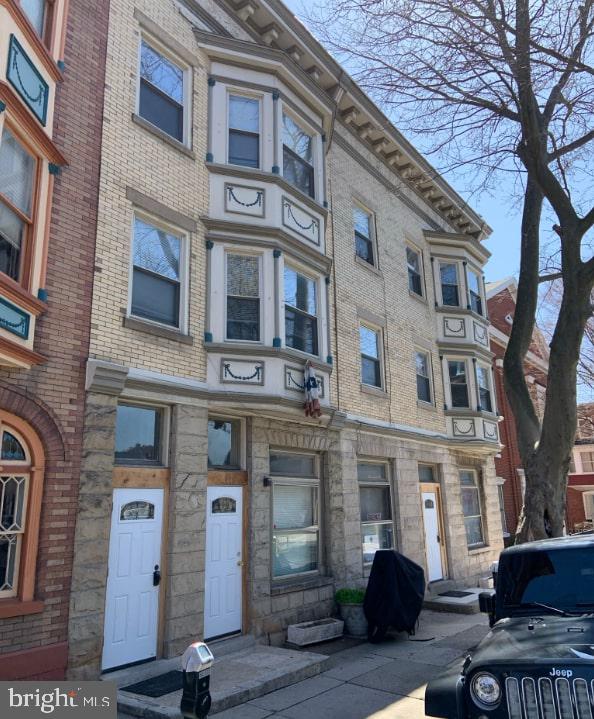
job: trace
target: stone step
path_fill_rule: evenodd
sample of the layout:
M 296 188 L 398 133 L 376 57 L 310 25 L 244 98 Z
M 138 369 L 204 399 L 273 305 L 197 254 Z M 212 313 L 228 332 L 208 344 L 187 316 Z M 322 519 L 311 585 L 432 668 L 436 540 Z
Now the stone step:
M 474 614 L 479 613 L 478 595 L 486 590 L 480 587 L 469 587 L 457 586 L 456 590 L 467 592 L 467 596 L 461 597 L 447 597 L 441 596 L 437 593 L 426 597 L 423 603 L 424 608 L 439 611 L 450 612 L 464 614 Z M 448 588 L 439 591 L 450 591 Z
M 458 584 L 453 580 L 445 579 L 434 582 L 428 583 L 426 587 L 426 597 L 433 597 L 438 595 L 439 593 L 447 591 L 456 589 Z
M 239 634 L 234 636 L 212 641 L 206 641 L 213 654 L 215 659 L 233 653 L 241 652 L 250 648 L 255 645 L 256 641 L 253 635 L 246 634 L 246 635 Z

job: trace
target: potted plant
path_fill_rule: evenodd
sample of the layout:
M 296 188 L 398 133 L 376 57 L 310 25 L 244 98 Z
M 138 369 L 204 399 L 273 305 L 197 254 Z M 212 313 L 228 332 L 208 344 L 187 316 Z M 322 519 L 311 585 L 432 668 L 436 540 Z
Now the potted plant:
M 339 607 L 340 615 L 344 622 L 346 634 L 351 636 L 360 638 L 367 637 L 367 621 L 364 614 L 363 605 L 366 590 L 357 588 L 342 588 L 337 591 L 335 595 L 335 599 Z

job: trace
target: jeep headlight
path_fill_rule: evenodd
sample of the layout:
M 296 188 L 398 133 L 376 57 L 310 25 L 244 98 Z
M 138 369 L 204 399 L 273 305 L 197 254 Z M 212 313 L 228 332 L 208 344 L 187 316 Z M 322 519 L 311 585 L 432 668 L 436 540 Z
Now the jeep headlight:
M 470 689 L 472 697 L 479 705 L 488 708 L 494 708 L 499 702 L 501 698 L 501 687 L 499 681 L 492 674 L 484 672 L 478 672 L 472 679 Z

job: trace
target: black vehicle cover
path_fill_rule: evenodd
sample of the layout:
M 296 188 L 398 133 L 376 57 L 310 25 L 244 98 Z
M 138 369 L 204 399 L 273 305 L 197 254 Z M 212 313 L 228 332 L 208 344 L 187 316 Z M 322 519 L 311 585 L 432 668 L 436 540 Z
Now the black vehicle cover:
M 425 588 L 424 569 L 397 551 L 389 550 L 378 550 L 375 554 L 364 600 L 364 611 L 368 624 L 368 640 L 374 642 L 381 642 L 390 626 L 399 632 L 404 631 L 413 634 L 421 610 Z

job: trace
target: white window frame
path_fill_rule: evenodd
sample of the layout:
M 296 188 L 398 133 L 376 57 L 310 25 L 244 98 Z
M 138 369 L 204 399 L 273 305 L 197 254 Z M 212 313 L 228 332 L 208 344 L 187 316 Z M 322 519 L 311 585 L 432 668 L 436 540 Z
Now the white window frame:
M 392 489 L 391 472 L 390 462 L 386 460 L 378 460 L 361 457 L 357 459 L 357 473 L 360 464 L 374 464 L 384 466 L 386 479 L 384 480 L 378 480 L 360 479 L 357 475 L 358 488 L 364 487 L 377 488 L 388 487 L 389 493 L 389 502 L 391 517 L 389 520 L 372 521 L 366 521 L 360 520 L 361 534 L 361 548 L 364 568 L 371 566 L 372 562 L 366 562 L 363 553 L 363 527 L 367 525 L 375 525 L 379 524 L 392 526 L 392 549 L 397 549 L 395 522 L 394 493 Z M 360 514 L 360 502 L 359 504 L 359 516 Z
M 265 305 L 263 300 L 264 296 L 264 287 L 263 283 L 264 275 L 263 270 L 264 260 L 264 256 L 262 252 L 252 251 L 242 248 L 226 247 L 224 251 L 223 266 L 224 278 L 223 276 L 224 296 L 223 319 L 224 324 L 223 329 L 223 334 L 225 342 L 242 344 L 255 346 L 264 344 L 264 330 L 265 326 L 264 309 Z M 228 255 L 241 255 L 249 257 L 254 257 L 258 259 L 259 275 L 258 273 L 259 285 L 259 340 L 252 340 L 230 339 L 227 336 L 227 284 L 228 280 L 227 263 Z
M 134 206 L 133 211 L 131 231 L 131 241 L 129 255 L 129 271 L 127 317 L 162 328 L 174 333 L 188 335 L 189 313 L 189 274 L 190 238 L 188 232 Z M 179 283 L 180 287 L 179 308 L 179 323 L 176 327 L 148 318 L 133 314 L 132 309 L 132 302 L 134 267 L 135 222 L 136 218 L 177 237 L 180 239 L 180 272 Z
M 480 517 L 482 542 L 468 544 L 468 537 L 466 533 L 466 527 L 464 522 L 467 544 L 467 548 L 471 550 L 483 547 L 488 545 L 485 530 L 485 523 L 483 501 L 479 475 L 476 469 L 472 468 L 459 467 L 459 479 L 461 495 L 461 504 L 463 519 Z M 461 477 L 462 473 L 471 473 L 474 478 L 474 488 L 477 493 L 480 515 L 465 515 L 463 510 L 462 491 L 471 489 L 470 487 L 462 485 Z
M 259 93 L 246 91 L 245 88 L 237 88 L 233 86 L 226 86 L 225 110 L 226 114 L 225 125 L 226 130 L 225 145 L 225 163 L 233 167 L 238 167 L 248 171 L 251 170 L 263 170 L 263 164 L 264 141 L 263 132 L 263 94 Z M 258 168 L 253 168 L 243 165 L 237 165 L 231 162 L 229 158 L 229 136 L 231 129 L 229 120 L 230 116 L 230 102 L 231 96 L 233 96 L 257 101 L 259 110 L 259 130 L 258 135 L 259 139 L 258 156 Z
M 415 347 L 413 354 L 413 366 L 415 374 L 415 392 L 418 402 L 425 406 L 435 406 L 435 399 L 432 360 L 432 354 L 429 350 L 417 347 Z M 429 385 L 429 391 L 430 397 L 429 401 L 421 399 L 418 395 L 418 389 L 416 386 L 416 378 L 419 376 L 416 370 L 416 358 L 419 353 L 426 357 Z
M 460 263 L 457 259 L 439 258 L 437 260 L 437 281 L 439 293 L 440 306 L 448 308 L 456 308 L 465 307 L 467 303 L 463 302 L 464 294 L 464 286 L 462 282 L 463 273 L 460 270 Z M 441 275 L 441 267 L 448 265 L 453 265 L 456 270 L 456 277 L 458 292 L 458 305 L 445 305 L 443 297 Z
M 482 273 L 481 269 L 477 269 L 468 262 L 466 269 L 468 299 L 469 308 L 476 314 L 484 318 L 486 315 L 486 301 L 483 290 Z M 471 273 L 476 276 L 479 290 L 479 296 L 481 304 L 481 313 L 478 313 L 473 309 L 471 299 L 471 289 L 470 282 L 468 278 Z
M 278 584 L 294 581 L 296 579 L 318 576 L 323 573 L 323 505 L 321 475 L 321 456 L 315 453 L 296 450 L 292 448 L 285 448 L 269 447 L 269 454 L 303 455 L 314 458 L 314 470 L 316 477 L 292 477 L 270 472 L 271 489 L 270 498 L 270 548 L 271 552 L 270 571 L 271 583 Z M 317 524 L 312 526 L 317 526 L 317 568 L 314 570 L 274 576 L 274 559 L 272 555 L 274 547 L 273 537 L 274 531 L 274 486 L 303 486 L 317 489 Z M 301 529 L 285 530 L 279 532 L 288 532 L 303 533 Z
M 321 293 L 322 289 L 321 284 L 321 278 L 307 271 L 299 264 L 289 260 L 284 263 L 282 269 L 282 289 L 280 299 L 282 303 L 282 310 L 281 314 L 282 320 L 282 330 L 285 347 L 304 356 L 309 358 L 322 356 L 322 342 L 321 327 L 322 323 L 321 310 Z M 317 354 L 312 354 L 289 346 L 286 341 L 286 318 L 285 314 L 286 304 L 285 299 L 284 276 L 285 269 L 288 269 L 300 275 L 313 282 L 315 286 L 316 298 L 316 314 L 315 314 L 317 334 L 317 346 L 318 350 Z M 299 312 L 304 312 L 303 310 L 296 310 Z M 309 317 L 309 313 L 305 312 Z
M 141 59 L 142 55 L 142 43 L 144 42 L 160 55 L 178 67 L 183 72 L 183 139 L 181 143 L 187 147 L 191 147 L 192 131 L 192 97 L 193 93 L 192 82 L 192 68 L 157 38 L 141 28 L 137 52 L 137 68 L 135 114 L 153 127 L 159 132 L 164 134 L 174 142 L 180 142 L 177 138 L 173 137 L 140 114 Z
M 426 289 L 423 256 L 422 251 L 416 245 L 409 241 L 405 243 L 406 264 L 407 270 L 407 286 L 410 294 L 415 297 L 419 298 L 426 299 Z M 421 287 L 421 293 L 419 294 L 410 289 L 409 272 L 411 269 L 408 259 L 408 250 L 412 251 L 418 257 L 419 263 L 419 275 Z
M 319 131 L 310 124 L 302 115 L 295 112 L 292 107 L 283 101 L 280 108 L 278 138 L 279 148 L 280 176 L 285 179 L 284 171 L 285 171 L 284 165 L 283 116 L 286 115 L 292 119 L 311 139 L 311 143 L 312 157 L 311 164 L 313 171 L 314 192 L 313 196 L 309 195 L 300 188 L 286 180 L 285 181 L 291 186 L 292 190 L 312 200 L 318 200 L 321 196 L 321 189 L 322 178 L 318 168 L 321 152 L 319 145 L 321 137 Z
M 477 364 L 477 372 L 476 377 L 478 394 L 481 405 L 481 410 L 488 413 L 495 414 L 496 412 L 496 408 L 493 385 L 491 369 L 489 365 L 479 362 Z M 491 409 L 483 408 L 481 393 L 480 395 L 481 389 L 488 389 L 490 398 Z M 488 387 L 483 388 L 480 383 L 480 369 L 485 370 L 487 379 Z
M 445 358 L 446 364 L 446 378 L 449 395 L 449 408 L 454 411 L 459 409 L 464 410 L 472 409 L 474 405 L 472 398 L 473 384 L 471 377 L 472 373 L 469 371 L 470 363 L 467 357 L 448 356 Z M 463 363 L 465 367 L 466 384 L 468 403 L 466 406 L 454 406 L 453 399 L 452 386 L 449 369 L 450 362 L 456 362 Z
M 581 468 L 583 473 L 587 474 L 594 473 L 594 450 L 579 450 Z M 586 460 L 584 459 L 585 455 L 591 455 L 593 458 Z M 586 461 L 591 467 L 591 469 L 586 469 Z
M 354 253 L 356 260 L 366 266 L 379 269 L 379 264 L 376 225 L 376 215 L 371 209 L 356 198 L 352 198 L 352 217 Z M 355 208 L 361 210 L 369 219 L 369 240 L 371 247 L 373 261 L 369 262 L 357 254 L 356 245 L 356 231 L 354 219 L 354 212 Z
M 360 369 L 359 373 L 360 381 L 362 387 L 385 391 L 384 358 L 384 347 L 383 328 L 377 326 L 370 322 L 359 319 L 357 331 L 359 350 L 359 361 Z M 379 362 L 380 384 L 378 385 L 365 383 L 363 379 L 363 365 L 362 361 L 363 353 L 361 350 L 361 345 L 360 328 L 363 327 L 375 333 L 377 337 L 378 356 L 377 361 Z M 367 355 L 370 359 L 374 359 L 369 356 Z

